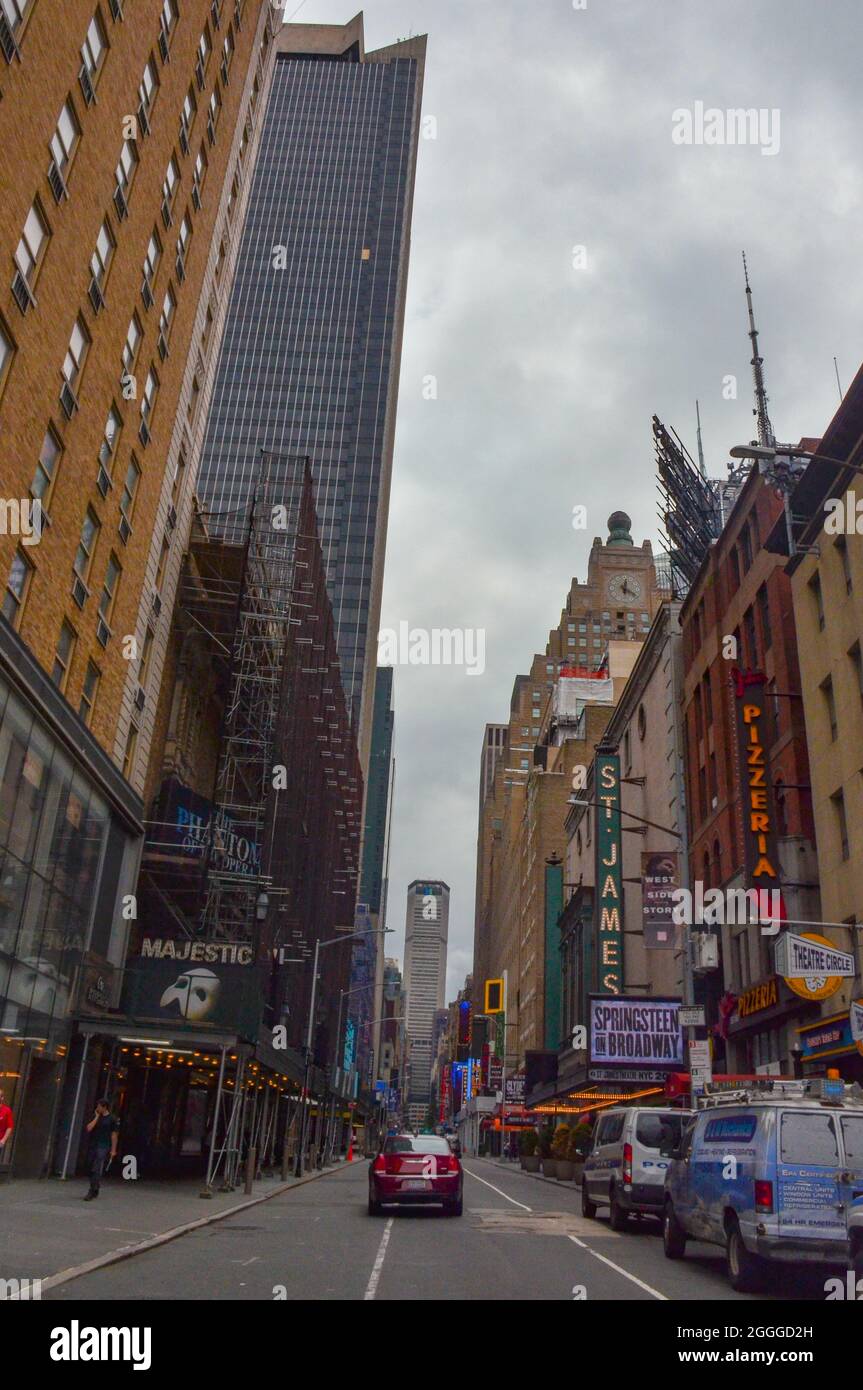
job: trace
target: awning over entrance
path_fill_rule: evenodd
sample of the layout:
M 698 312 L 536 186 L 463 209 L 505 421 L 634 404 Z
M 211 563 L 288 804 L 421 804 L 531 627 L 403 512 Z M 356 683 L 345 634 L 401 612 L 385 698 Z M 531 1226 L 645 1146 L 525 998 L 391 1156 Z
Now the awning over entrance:
M 151 1028 L 145 1024 L 136 1024 L 125 1021 L 89 1017 L 76 1020 L 77 1031 L 82 1035 L 111 1037 L 140 1045 L 166 1048 L 191 1046 L 208 1049 L 237 1048 L 239 1040 L 236 1034 L 219 1032 L 202 1028 L 190 1028 L 179 1022 L 153 1024 Z

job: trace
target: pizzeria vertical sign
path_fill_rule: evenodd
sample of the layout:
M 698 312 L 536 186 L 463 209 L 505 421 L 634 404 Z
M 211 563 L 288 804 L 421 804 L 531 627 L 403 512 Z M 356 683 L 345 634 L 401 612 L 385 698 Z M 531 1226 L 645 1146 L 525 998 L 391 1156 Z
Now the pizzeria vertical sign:
M 732 673 L 734 685 L 743 824 L 746 887 L 759 892 L 762 924 L 777 916 L 783 920 L 786 915 L 779 892 L 780 876 L 773 791 L 769 776 L 767 754 L 770 738 L 765 688 L 767 677 L 763 672 L 745 672 L 735 669 Z M 775 902 L 779 911 L 772 911 Z
M 596 846 L 596 912 L 599 959 L 598 993 L 605 995 L 622 994 L 624 981 L 624 953 L 620 796 L 620 758 L 615 752 L 598 751 L 595 758 Z

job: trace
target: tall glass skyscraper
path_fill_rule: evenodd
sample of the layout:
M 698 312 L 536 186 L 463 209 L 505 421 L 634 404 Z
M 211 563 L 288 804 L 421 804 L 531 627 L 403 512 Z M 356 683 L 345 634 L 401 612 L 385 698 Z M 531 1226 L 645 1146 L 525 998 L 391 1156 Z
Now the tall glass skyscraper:
M 343 681 L 364 767 L 368 763 L 385 543 L 425 46 L 424 36 L 365 54 L 361 14 L 345 26 L 285 25 L 274 42 L 273 68 L 203 449 L 198 491 L 217 534 L 220 513 L 236 514 L 250 503 L 262 449 L 309 456 L 316 487 L 317 508 Z

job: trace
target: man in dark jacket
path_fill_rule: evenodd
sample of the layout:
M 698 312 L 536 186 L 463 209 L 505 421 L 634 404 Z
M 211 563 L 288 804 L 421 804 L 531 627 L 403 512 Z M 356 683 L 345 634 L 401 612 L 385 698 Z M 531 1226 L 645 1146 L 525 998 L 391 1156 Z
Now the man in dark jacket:
M 119 1121 L 111 1111 L 110 1104 L 106 1097 L 97 1103 L 93 1118 L 86 1126 L 86 1131 L 92 1135 L 90 1158 L 90 1189 L 83 1200 L 92 1200 L 99 1196 L 101 1179 L 108 1161 L 116 1157 L 119 1132 Z

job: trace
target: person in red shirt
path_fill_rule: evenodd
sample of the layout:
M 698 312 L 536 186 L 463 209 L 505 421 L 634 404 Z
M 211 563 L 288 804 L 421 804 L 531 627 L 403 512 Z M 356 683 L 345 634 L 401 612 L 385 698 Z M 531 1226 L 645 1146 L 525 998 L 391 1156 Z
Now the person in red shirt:
M 0 1088 L 0 1162 L 5 1161 L 5 1150 L 14 1128 L 13 1112 L 10 1106 L 5 1103 L 5 1093 Z

